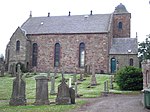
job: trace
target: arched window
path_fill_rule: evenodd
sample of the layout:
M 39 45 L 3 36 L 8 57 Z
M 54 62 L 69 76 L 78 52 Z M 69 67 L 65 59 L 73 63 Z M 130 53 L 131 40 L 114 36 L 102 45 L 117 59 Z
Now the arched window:
M 16 51 L 19 52 L 20 50 L 20 43 L 19 39 L 16 43 Z
M 85 63 L 85 44 L 84 43 L 80 43 L 79 48 L 79 67 L 84 67 Z
M 118 28 L 120 31 L 123 27 L 122 22 L 119 22 L 118 24 Z
M 37 57 L 38 51 L 38 47 L 37 43 L 33 43 L 32 50 L 32 66 L 37 66 Z
M 129 66 L 133 66 L 134 62 L 133 64 L 133 59 L 131 57 L 129 61 Z
M 57 43 L 56 42 L 55 47 L 54 60 L 54 67 L 58 67 L 60 63 L 60 45 L 61 44 Z

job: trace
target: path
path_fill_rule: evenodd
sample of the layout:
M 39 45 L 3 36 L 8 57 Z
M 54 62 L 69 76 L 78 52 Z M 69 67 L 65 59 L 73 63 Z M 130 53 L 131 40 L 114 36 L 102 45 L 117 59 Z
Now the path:
M 101 97 L 94 100 L 92 100 L 88 103 L 84 105 L 78 109 L 77 109 L 71 112 L 150 112 L 150 110 L 147 109 L 143 107 L 143 105 L 141 101 L 142 101 L 142 97 L 141 93 L 140 95 L 116 95 L 112 94 L 114 95 L 110 95 L 106 97 Z

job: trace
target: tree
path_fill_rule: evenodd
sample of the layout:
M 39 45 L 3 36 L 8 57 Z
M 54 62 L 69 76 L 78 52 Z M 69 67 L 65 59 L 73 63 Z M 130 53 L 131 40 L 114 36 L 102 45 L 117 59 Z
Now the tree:
M 146 40 L 140 43 L 139 42 L 138 54 L 139 52 L 139 57 L 140 63 L 142 60 L 149 59 L 150 59 L 150 35 L 148 35 L 146 39 L 144 39 Z

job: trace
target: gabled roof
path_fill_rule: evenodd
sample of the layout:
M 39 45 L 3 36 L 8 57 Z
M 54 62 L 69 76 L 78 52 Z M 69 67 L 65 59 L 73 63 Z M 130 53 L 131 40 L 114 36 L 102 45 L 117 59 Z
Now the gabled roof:
M 113 38 L 112 43 L 112 44 L 109 54 L 137 54 L 138 52 L 138 46 L 137 39 L 135 38 Z
M 109 30 L 109 25 L 112 20 L 111 14 L 97 14 L 93 15 L 82 15 L 64 16 L 59 16 L 41 17 L 31 17 L 20 27 L 26 31 L 26 34 L 41 34 L 58 33 L 101 33 L 108 32 Z

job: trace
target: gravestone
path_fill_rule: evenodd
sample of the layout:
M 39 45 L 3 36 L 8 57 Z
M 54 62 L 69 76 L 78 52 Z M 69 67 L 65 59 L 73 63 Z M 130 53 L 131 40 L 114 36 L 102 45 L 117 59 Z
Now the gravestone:
M 2 64 L 0 72 L 0 76 L 3 77 L 4 75 L 4 70 L 5 72 L 4 67 Z
M 96 86 L 97 84 L 95 73 L 95 66 L 93 62 L 92 67 L 92 75 L 91 82 L 91 86 Z
M 49 105 L 50 103 L 48 99 L 48 81 L 47 77 L 43 76 L 38 76 L 35 78 L 36 82 L 36 100 L 34 104 L 37 105 Z
M 71 104 L 75 104 L 75 90 L 71 87 L 70 86 L 69 91 L 71 102 Z
M 51 95 L 55 95 L 56 94 L 55 89 L 55 75 L 53 73 L 51 76 L 51 88 L 50 93 Z
M 110 79 L 110 89 L 113 89 L 113 76 L 111 76 Z
M 83 81 L 83 79 L 84 81 L 83 76 L 84 69 L 80 69 L 80 79 L 78 80 Z
M 73 83 L 74 85 L 76 81 L 77 83 L 77 79 L 76 76 L 78 75 L 74 74 L 73 75 Z
M 62 79 L 61 83 L 58 87 L 58 91 L 56 100 L 56 104 L 70 104 L 71 102 L 70 96 L 69 89 L 68 85 L 66 84 L 64 76 L 63 77 L 64 73 L 63 75 L 64 72 L 62 72 Z
M 26 101 L 25 88 L 26 84 L 24 80 L 23 80 L 21 75 L 20 64 L 18 64 L 17 68 L 17 72 L 16 77 L 13 82 L 13 86 L 11 98 L 9 104 L 9 105 L 16 106 L 22 105 L 26 105 Z
M 50 81 L 51 80 L 50 73 L 51 75 L 50 70 L 49 68 L 47 75 L 48 80 Z
M 17 64 L 13 63 L 12 68 L 12 77 L 16 77 L 16 65 Z

